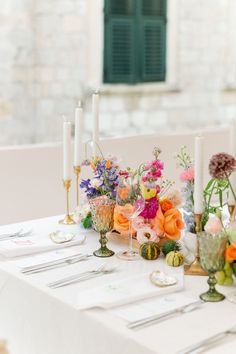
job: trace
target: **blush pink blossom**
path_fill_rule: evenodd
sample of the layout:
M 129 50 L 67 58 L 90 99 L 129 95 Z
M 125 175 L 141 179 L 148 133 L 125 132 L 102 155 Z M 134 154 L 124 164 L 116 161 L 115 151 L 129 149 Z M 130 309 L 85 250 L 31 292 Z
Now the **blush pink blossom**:
M 183 182 L 193 181 L 194 179 L 194 169 L 195 168 L 191 167 L 181 173 L 180 176 L 180 180 Z
M 221 231 L 223 227 L 222 224 L 221 220 L 217 217 L 215 216 L 211 218 L 210 217 L 206 224 L 204 228 L 205 231 L 210 234 L 215 234 Z
M 147 226 L 137 230 L 137 242 L 138 240 L 139 244 L 142 244 L 149 241 L 156 242 L 160 241 L 159 240 L 159 238 L 154 230 L 151 229 L 150 226 Z

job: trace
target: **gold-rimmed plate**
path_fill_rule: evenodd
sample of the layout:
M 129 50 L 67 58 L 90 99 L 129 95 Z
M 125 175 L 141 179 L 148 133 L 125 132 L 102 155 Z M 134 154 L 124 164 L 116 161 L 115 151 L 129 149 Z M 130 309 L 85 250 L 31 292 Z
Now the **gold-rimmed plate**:
M 156 270 L 157 271 L 153 271 L 150 275 L 150 281 L 155 285 L 161 287 L 165 287 L 169 286 L 174 285 L 177 283 L 177 279 L 174 277 L 168 275 L 162 271 Z
M 59 244 L 69 242 L 73 240 L 75 238 L 76 234 L 74 233 L 66 232 L 58 230 L 54 232 L 51 232 L 49 235 L 49 236 L 53 242 Z

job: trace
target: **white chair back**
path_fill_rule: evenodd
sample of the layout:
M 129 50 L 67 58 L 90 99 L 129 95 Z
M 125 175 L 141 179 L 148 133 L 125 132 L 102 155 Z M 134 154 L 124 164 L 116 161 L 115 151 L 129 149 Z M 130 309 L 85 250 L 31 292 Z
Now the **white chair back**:
M 43 145 L 34 145 L 15 147 L 6 147 L 0 148 L 0 164 L 1 168 L 0 181 L 0 194 L 1 198 L 0 207 L 0 224 L 4 224 L 64 213 L 64 194 L 61 177 L 62 175 L 62 148 L 61 144 L 45 144 Z M 178 152 L 181 146 L 186 145 L 192 155 L 194 151 L 194 140 L 197 132 L 186 134 L 161 134 L 102 140 L 100 145 L 104 155 L 110 153 L 123 158 L 121 165 L 134 167 L 145 161 L 152 159 L 152 151 L 155 146 L 161 147 L 162 153 L 160 157 L 164 162 L 165 166 L 165 176 L 175 181 L 179 186 L 179 171 L 176 170 L 176 162 L 173 155 Z M 205 141 L 205 181 L 208 177 L 207 170 L 207 166 L 210 156 L 215 153 L 223 151 L 228 152 L 228 129 L 212 129 L 204 131 Z M 73 187 L 71 194 L 71 210 L 75 205 L 75 192 Z M 81 176 L 86 176 L 88 172 L 85 167 Z

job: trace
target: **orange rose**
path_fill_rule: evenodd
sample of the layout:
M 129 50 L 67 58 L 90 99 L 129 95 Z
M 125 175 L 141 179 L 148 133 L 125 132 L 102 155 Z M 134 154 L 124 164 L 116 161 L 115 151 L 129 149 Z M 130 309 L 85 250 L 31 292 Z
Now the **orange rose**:
M 111 167 L 111 161 L 109 160 L 107 160 L 105 165 L 106 169 L 110 169 Z
M 168 199 L 167 198 L 163 199 L 161 202 L 160 200 L 160 204 L 162 211 L 163 212 L 165 213 L 166 211 L 172 209 L 173 207 L 173 203 Z
M 124 205 L 126 206 L 120 206 L 116 205 L 114 211 L 114 229 L 124 235 L 128 235 L 129 231 L 129 221 L 124 215 L 129 212 L 130 212 L 131 208 L 134 208 L 129 204 Z M 133 231 L 132 229 L 132 234 L 135 233 L 134 229 Z
M 225 251 L 225 255 L 226 261 L 230 262 L 234 262 L 232 261 L 236 260 L 236 246 L 232 244 L 228 246 Z
M 163 241 L 168 239 L 177 240 L 180 238 L 181 233 L 181 229 L 185 228 L 184 227 L 184 223 L 182 219 L 182 216 L 179 210 L 173 208 L 168 210 L 163 214 L 161 208 L 159 208 L 155 218 L 152 221 L 152 228 L 156 231 L 157 235 L 161 237 Z

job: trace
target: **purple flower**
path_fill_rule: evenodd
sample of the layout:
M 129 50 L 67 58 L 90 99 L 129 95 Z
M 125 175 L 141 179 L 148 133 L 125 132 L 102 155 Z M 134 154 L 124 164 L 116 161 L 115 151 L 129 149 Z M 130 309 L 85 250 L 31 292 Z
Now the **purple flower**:
M 118 184 L 119 170 L 118 166 L 114 165 L 114 162 L 109 160 L 109 165 L 108 160 L 104 159 L 100 160 L 99 159 L 94 162 L 93 166 L 94 176 L 92 180 L 98 181 L 98 183 L 91 183 L 91 179 L 84 180 L 80 182 L 80 187 L 85 189 L 85 193 L 86 193 L 88 197 L 95 196 L 106 195 L 115 200 L 116 194 L 116 188 Z

